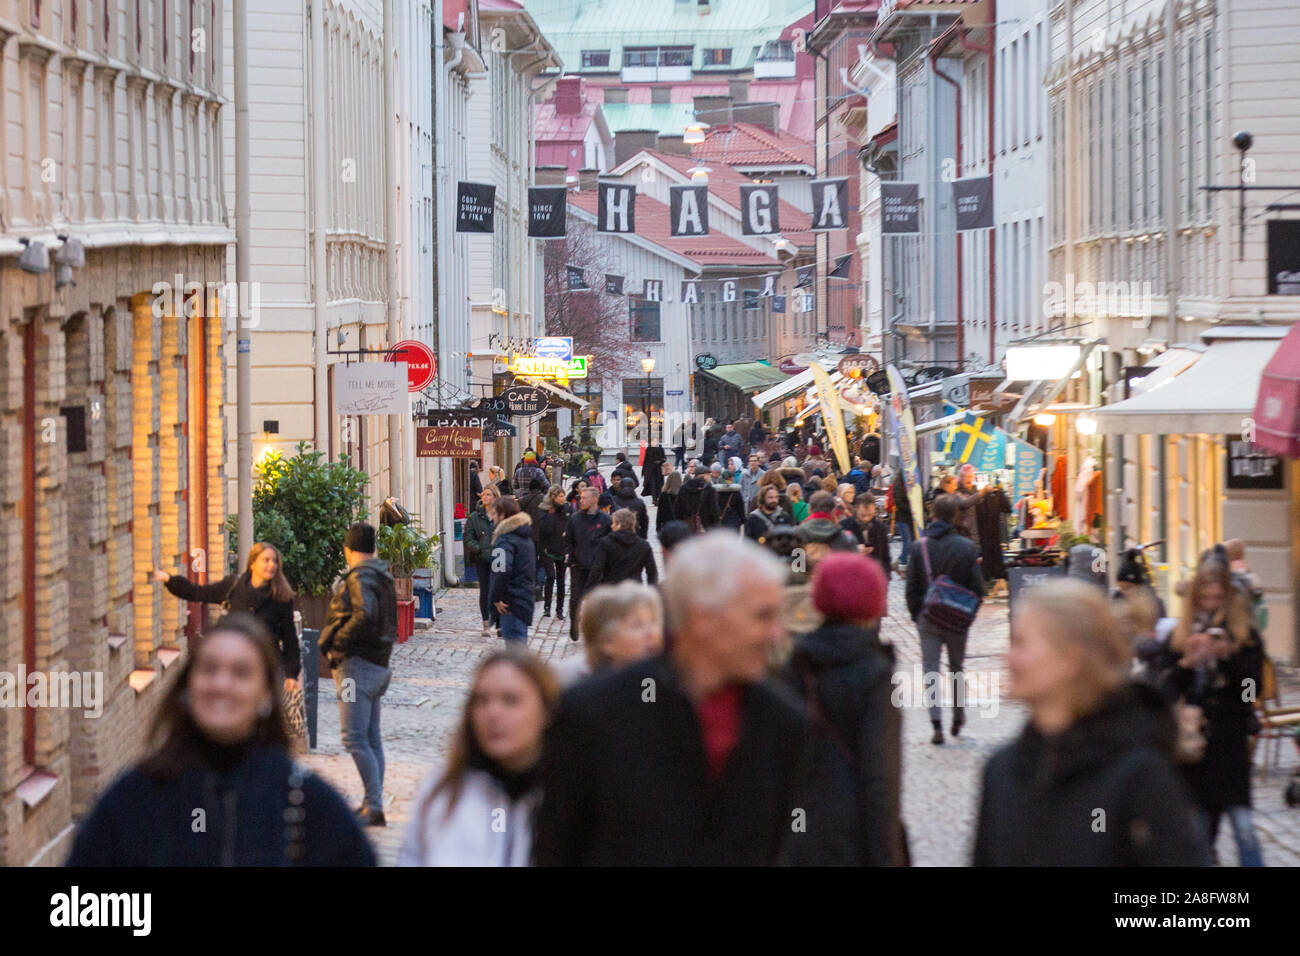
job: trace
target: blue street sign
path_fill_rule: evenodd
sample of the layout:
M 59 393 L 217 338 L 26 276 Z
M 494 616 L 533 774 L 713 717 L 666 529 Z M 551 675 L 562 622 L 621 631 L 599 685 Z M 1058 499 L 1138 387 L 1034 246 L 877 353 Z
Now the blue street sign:
M 573 359 L 573 337 L 537 337 L 535 343 L 534 356 L 538 358 L 569 360 Z

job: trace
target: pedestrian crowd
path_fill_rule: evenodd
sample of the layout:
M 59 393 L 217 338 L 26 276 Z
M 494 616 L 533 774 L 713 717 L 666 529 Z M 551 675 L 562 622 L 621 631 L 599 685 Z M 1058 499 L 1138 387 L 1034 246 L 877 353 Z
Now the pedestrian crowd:
M 754 425 L 745 436 L 728 423 L 695 459 L 646 456 L 638 495 L 636 467 L 621 453 L 607 480 L 593 460 L 566 490 L 529 452 L 512 474 L 491 466 L 463 529 L 465 563 L 477 579 L 483 635 L 499 634 L 503 645 L 479 664 L 447 757 L 417 790 L 399 861 L 405 865 L 907 865 L 910 853 L 901 811 L 902 725 L 892 647 L 880 638 L 890 576 L 902 575 L 907 613 L 917 626 L 926 681 L 962 680 L 968 634 L 986 594 L 971 488 L 955 475 L 925 497 L 926 523 L 915 536 L 907 489 L 878 462 L 858 455 L 839 469 L 814 440 L 789 449 Z M 1007 692 L 1028 708 L 1026 727 L 984 767 L 973 854 L 975 865 L 1207 865 L 1223 816 L 1232 828 L 1241 865 L 1263 865 L 1251 818 L 1250 743 L 1258 730 L 1250 695 L 1264 668 L 1259 587 L 1238 541 L 1207 551 L 1185 588 L 1181 617 L 1165 619 L 1143 563 L 1127 555 L 1114 594 L 1076 579 L 1041 586 L 1020 599 L 1011 618 Z M 275 548 L 258 544 L 244 573 L 207 587 L 156 570 L 170 592 L 191 600 L 225 604 L 230 613 L 199 642 L 159 712 L 152 753 L 106 792 L 79 831 L 70 864 L 372 864 L 374 857 L 360 827 L 384 825 L 381 709 L 397 625 L 393 578 L 375 554 L 375 528 L 358 523 L 344 541 L 345 570 L 318 641 L 337 683 L 342 738 L 363 782 L 364 802 L 351 811 L 329 787 L 293 764 L 284 707 L 301 667 L 289 589 Z M 552 670 L 526 649 L 538 602 L 544 618 L 565 619 L 582 649 Z M 935 746 L 964 729 L 962 701 L 926 697 Z M 646 496 L 653 500 L 665 567 L 654 560 Z M 187 822 L 194 807 L 205 810 L 206 829 L 192 837 Z

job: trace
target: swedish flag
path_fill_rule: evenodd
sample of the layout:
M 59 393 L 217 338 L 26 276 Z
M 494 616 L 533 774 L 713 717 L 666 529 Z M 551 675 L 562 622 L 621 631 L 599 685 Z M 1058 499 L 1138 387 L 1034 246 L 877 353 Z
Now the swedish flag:
M 985 447 L 994 434 L 994 428 L 982 418 L 968 411 L 962 422 L 947 430 L 947 438 L 944 450 L 945 456 L 956 457 L 956 460 L 964 463 L 970 461 L 973 456 L 981 456 Z

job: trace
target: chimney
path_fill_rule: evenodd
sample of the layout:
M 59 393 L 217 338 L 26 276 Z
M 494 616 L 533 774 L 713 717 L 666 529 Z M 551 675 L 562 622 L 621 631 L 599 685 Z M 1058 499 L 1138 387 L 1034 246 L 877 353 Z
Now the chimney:
M 535 167 L 534 184 L 538 186 L 562 186 L 566 184 L 565 179 L 567 172 L 567 167 L 560 165 L 540 165 Z
M 658 142 L 658 147 L 661 152 L 686 156 L 692 156 L 692 148 L 684 143 L 684 135 L 679 133 L 674 135 L 660 135 Z
M 581 89 L 582 81 L 582 76 L 561 77 L 557 82 L 553 99 L 556 116 L 581 114 L 583 102 Z
M 600 172 L 597 168 L 586 168 L 578 170 L 579 190 L 585 192 L 594 192 L 597 187 L 597 183 Z
M 733 104 L 733 116 L 735 123 L 744 122 L 759 126 L 771 132 L 776 132 L 779 124 L 779 104 L 775 103 L 746 102 Z
M 742 78 L 731 78 L 729 81 L 729 95 L 735 103 L 745 103 L 748 99 L 748 94 L 749 80 Z
M 654 130 L 622 130 L 615 133 L 615 165 L 620 165 L 628 159 L 644 149 L 656 149 L 658 144 L 658 133 Z
M 713 95 L 695 96 L 693 101 L 696 119 L 712 126 L 729 126 L 732 122 L 732 100 L 730 96 Z

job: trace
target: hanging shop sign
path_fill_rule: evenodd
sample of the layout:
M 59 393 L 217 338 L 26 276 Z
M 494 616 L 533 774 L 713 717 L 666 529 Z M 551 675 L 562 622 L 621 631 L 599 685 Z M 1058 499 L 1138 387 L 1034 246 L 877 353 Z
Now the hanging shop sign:
M 496 412 L 465 409 L 433 409 L 426 412 L 423 417 L 426 426 L 444 428 L 470 428 L 479 429 L 486 438 L 487 431 L 497 420 Z
M 1238 436 L 1228 437 L 1226 464 L 1227 469 L 1226 484 L 1227 489 L 1247 489 L 1280 490 L 1284 487 L 1283 461 L 1279 458 L 1269 454 L 1263 448 Z
M 482 453 L 482 429 L 466 427 L 438 427 L 422 426 L 416 428 L 416 458 L 459 458 L 478 459 Z
M 883 396 L 889 393 L 892 387 L 889 375 L 884 369 L 879 369 L 867 375 L 866 382 L 868 389 L 875 394 Z
M 956 217 L 956 231 L 962 231 L 993 228 L 993 188 L 991 175 L 981 177 L 966 177 L 952 181 Z
M 563 186 L 536 186 L 528 188 L 529 215 L 528 234 L 530 238 L 548 239 L 565 237 L 567 206 L 567 189 Z
M 573 358 L 573 337 L 539 337 L 534 340 L 533 354 L 538 358 L 557 359 L 567 361 Z
M 340 416 L 353 415 L 406 415 L 409 411 L 408 377 L 406 369 L 391 362 L 365 362 L 348 365 L 334 365 L 334 378 L 335 413 Z
M 466 407 L 471 409 L 493 415 L 506 413 L 508 409 L 508 405 L 504 396 L 490 396 L 488 397 L 481 397 Z
M 531 416 L 543 413 L 548 406 L 547 398 L 541 389 L 531 386 L 522 386 L 516 385 L 508 388 L 504 393 L 507 404 L 507 413 L 512 416 Z
M 695 356 L 695 363 L 698 369 L 702 371 L 711 371 L 717 368 L 718 362 L 716 358 L 710 353 L 703 353 Z
M 847 177 L 823 180 L 813 180 L 809 184 L 812 195 L 813 232 L 848 229 L 847 214 L 849 209 Z
M 385 361 L 397 363 L 405 363 L 408 381 L 408 392 L 419 392 L 433 384 L 437 368 L 437 360 L 431 348 L 426 344 L 417 340 L 403 340 L 394 345 L 385 357 Z
M 508 368 L 515 375 L 548 379 L 565 380 L 572 378 L 586 378 L 588 374 L 587 356 L 576 356 L 568 360 L 516 355 L 511 358 Z
M 879 369 L 879 362 L 871 355 L 860 353 L 847 355 L 841 358 L 837 366 L 838 371 L 845 377 L 867 379 L 871 373 Z
M 920 230 L 919 215 L 919 187 L 918 183 L 898 182 L 883 182 L 880 184 L 882 209 L 882 234 L 919 234 Z
M 457 217 L 455 231 L 459 233 L 494 233 L 495 197 L 496 185 L 467 182 L 458 182 L 457 193 Z
M 489 424 L 484 430 L 484 439 L 496 439 L 517 436 L 517 427 L 504 419 L 499 418 L 489 423 Z

